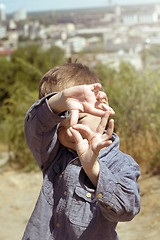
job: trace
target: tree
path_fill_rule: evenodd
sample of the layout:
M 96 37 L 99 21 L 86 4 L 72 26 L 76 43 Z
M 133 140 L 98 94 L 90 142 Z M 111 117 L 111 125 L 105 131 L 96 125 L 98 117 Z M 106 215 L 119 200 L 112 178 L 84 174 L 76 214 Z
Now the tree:
M 53 46 L 47 50 L 43 50 L 40 45 L 36 44 L 31 44 L 33 45 L 28 45 L 24 47 L 20 47 L 12 54 L 11 59 L 13 61 L 16 59 L 22 59 L 26 62 L 30 63 L 33 66 L 40 70 L 43 74 L 47 71 L 55 66 L 60 64 L 64 62 L 64 51 L 61 49 L 55 46 Z
M 42 51 L 40 47 L 36 45 L 31 46 L 27 46 L 26 48 L 20 48 L 15 51 L 11 56 L 11 60 L 0 59 L 1 66 L 0 71 L 0 103 L 1 107 L 0 116 L 0 140 L 8 144 L 9 150 L 13 153 L 10 162 L 15 163 L 20 167 L 25 168 L 31 168 L 33 169 L 36 165 L 30 152 L 26 144 L 24 136 L 24 121 L 25 115 L 30 106 L 38 99 L 38 90 L 39 82 L 45 72 L 54 67 L 58 64 L 62 63 L 64 56 L 63 51 L 56 47 L 52 47 L 52 48 L 46 51 Z
M 4 99 L 9 97 L 9 92 L 8 90 L 13 83 L 14 83 L 13 74 L 12 63 L 8 61 L 4 58 L 0 58 L 0 106 L 1 106 Z
M 32 92 L 28 90 L 26 86 L 22 83 L 15 83 L 12 87 L 13 93 L 10 98 L 4 100 L 2 108 L 2 110 L 4 117 L 3 125 L 1 125 L 1 132 L 5 138 L 4 140 L 8 143 L 9 146 L 9 150 L 13 152 L 11 160 L 10 158 L 11 163 L 15 163 L 20 167 L 24 167 L 28 169 L 34 166 L 35 166 L 32 155 L 31 154 L 26 144 L 24 137 L 24 121 L 25 115 L 29 107 L 36 101 L 37 97 L 37 92 Z

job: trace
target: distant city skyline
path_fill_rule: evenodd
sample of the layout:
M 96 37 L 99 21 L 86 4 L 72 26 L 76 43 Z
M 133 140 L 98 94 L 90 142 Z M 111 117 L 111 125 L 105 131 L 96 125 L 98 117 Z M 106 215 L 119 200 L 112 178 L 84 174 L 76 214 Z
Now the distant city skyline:
M 6 8 L 6 13 L 12 13 L 16 11 L 21 8 L 25 8 L 27 12 L 51 10 L 56 10 L 75 9 L 82 8 L 101 7 L 106 7 L 110 4 L 131 5 L 140 4 L 159 3 L 160 5 L 160 0 L 82 0 L 78 1 L 74 0 L 27 0 L 14 0 L 16 1 L 8 0 L 0 0 L 0 4 L 4 4 Z

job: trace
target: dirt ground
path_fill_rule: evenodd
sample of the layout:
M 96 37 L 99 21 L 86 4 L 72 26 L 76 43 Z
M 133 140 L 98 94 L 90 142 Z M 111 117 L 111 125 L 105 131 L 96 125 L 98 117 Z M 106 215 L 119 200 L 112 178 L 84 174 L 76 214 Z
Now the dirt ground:
M 42 176 L 40 172 L 36 173 L 27 173 L 10 170 L 4 168 L 0 168 L 0 240 L 21 240 L 25 227 L 35 205 L 37 197 L 38 197 L 42 182 Z M 139 183 L 141 190 L 141 211 L 131 222 L 125 223 L 119 223 L 117 229 L 119 236 L 120 240 L 160 240 L 160 176 L 156 176 L 150 177 L 144 176 L 140 178 Z

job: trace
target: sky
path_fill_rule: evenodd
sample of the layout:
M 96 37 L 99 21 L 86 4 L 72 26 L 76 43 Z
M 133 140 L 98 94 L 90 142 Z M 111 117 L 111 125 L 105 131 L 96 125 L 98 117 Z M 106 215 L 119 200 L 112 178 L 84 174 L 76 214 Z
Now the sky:
M 17 10 L 21 8 L 25 8 L 27 12 L 35 11 L 52 10 L 75 9 L 80 8 L 99 7 L 108 6 L 109 1 L 113 4 L 127 5 L 132 4 L 139 4 L 156 3 L 160 3 L 160 0 L 0 0 L 0 4 L 4 4 L 6 9 L 7 14 L 8 13 L 12 13 Z

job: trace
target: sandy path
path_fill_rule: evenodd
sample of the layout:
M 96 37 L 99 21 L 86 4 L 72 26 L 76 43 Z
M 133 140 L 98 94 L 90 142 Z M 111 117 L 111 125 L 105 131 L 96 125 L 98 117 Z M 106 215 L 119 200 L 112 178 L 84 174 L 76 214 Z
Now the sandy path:
M 20 240 L 29 217 L 34 207 L 40 188 L 42 182 L 42 178 L 40 173 L 30 173 L 28 174 L 19 172 L 19 173 L 12 171 L 8 171 L 0 174 L 0 231 L 0 240 Z
M 41 173 L 27 173 L 11 171 L 2 171 L 1 169 L 0 174 L 0 240 L 20 240 L 23 234 L 25 227 L 36 202 L 40 189 L 42 182 L 42 178 Z M 119 223 L 117 230 L 118 231 L 120 240 L 160 240 L 160 177 L 155 177 L 140 179 L 139 183 L 141 190 L 142 199 L 141 197 L 142 205 L 141 212 L 135 219 L 128 223 Z
M 155 177 L 148 178 L 144 178 L 139 181 L 139 183 L 141 191 L 141 210 L 139 214 L 130 222 L 126 223 L 120 223 L 117 229 L 119 233 L 120 240 L 160 240 L 160 176 L 153 176 Z

